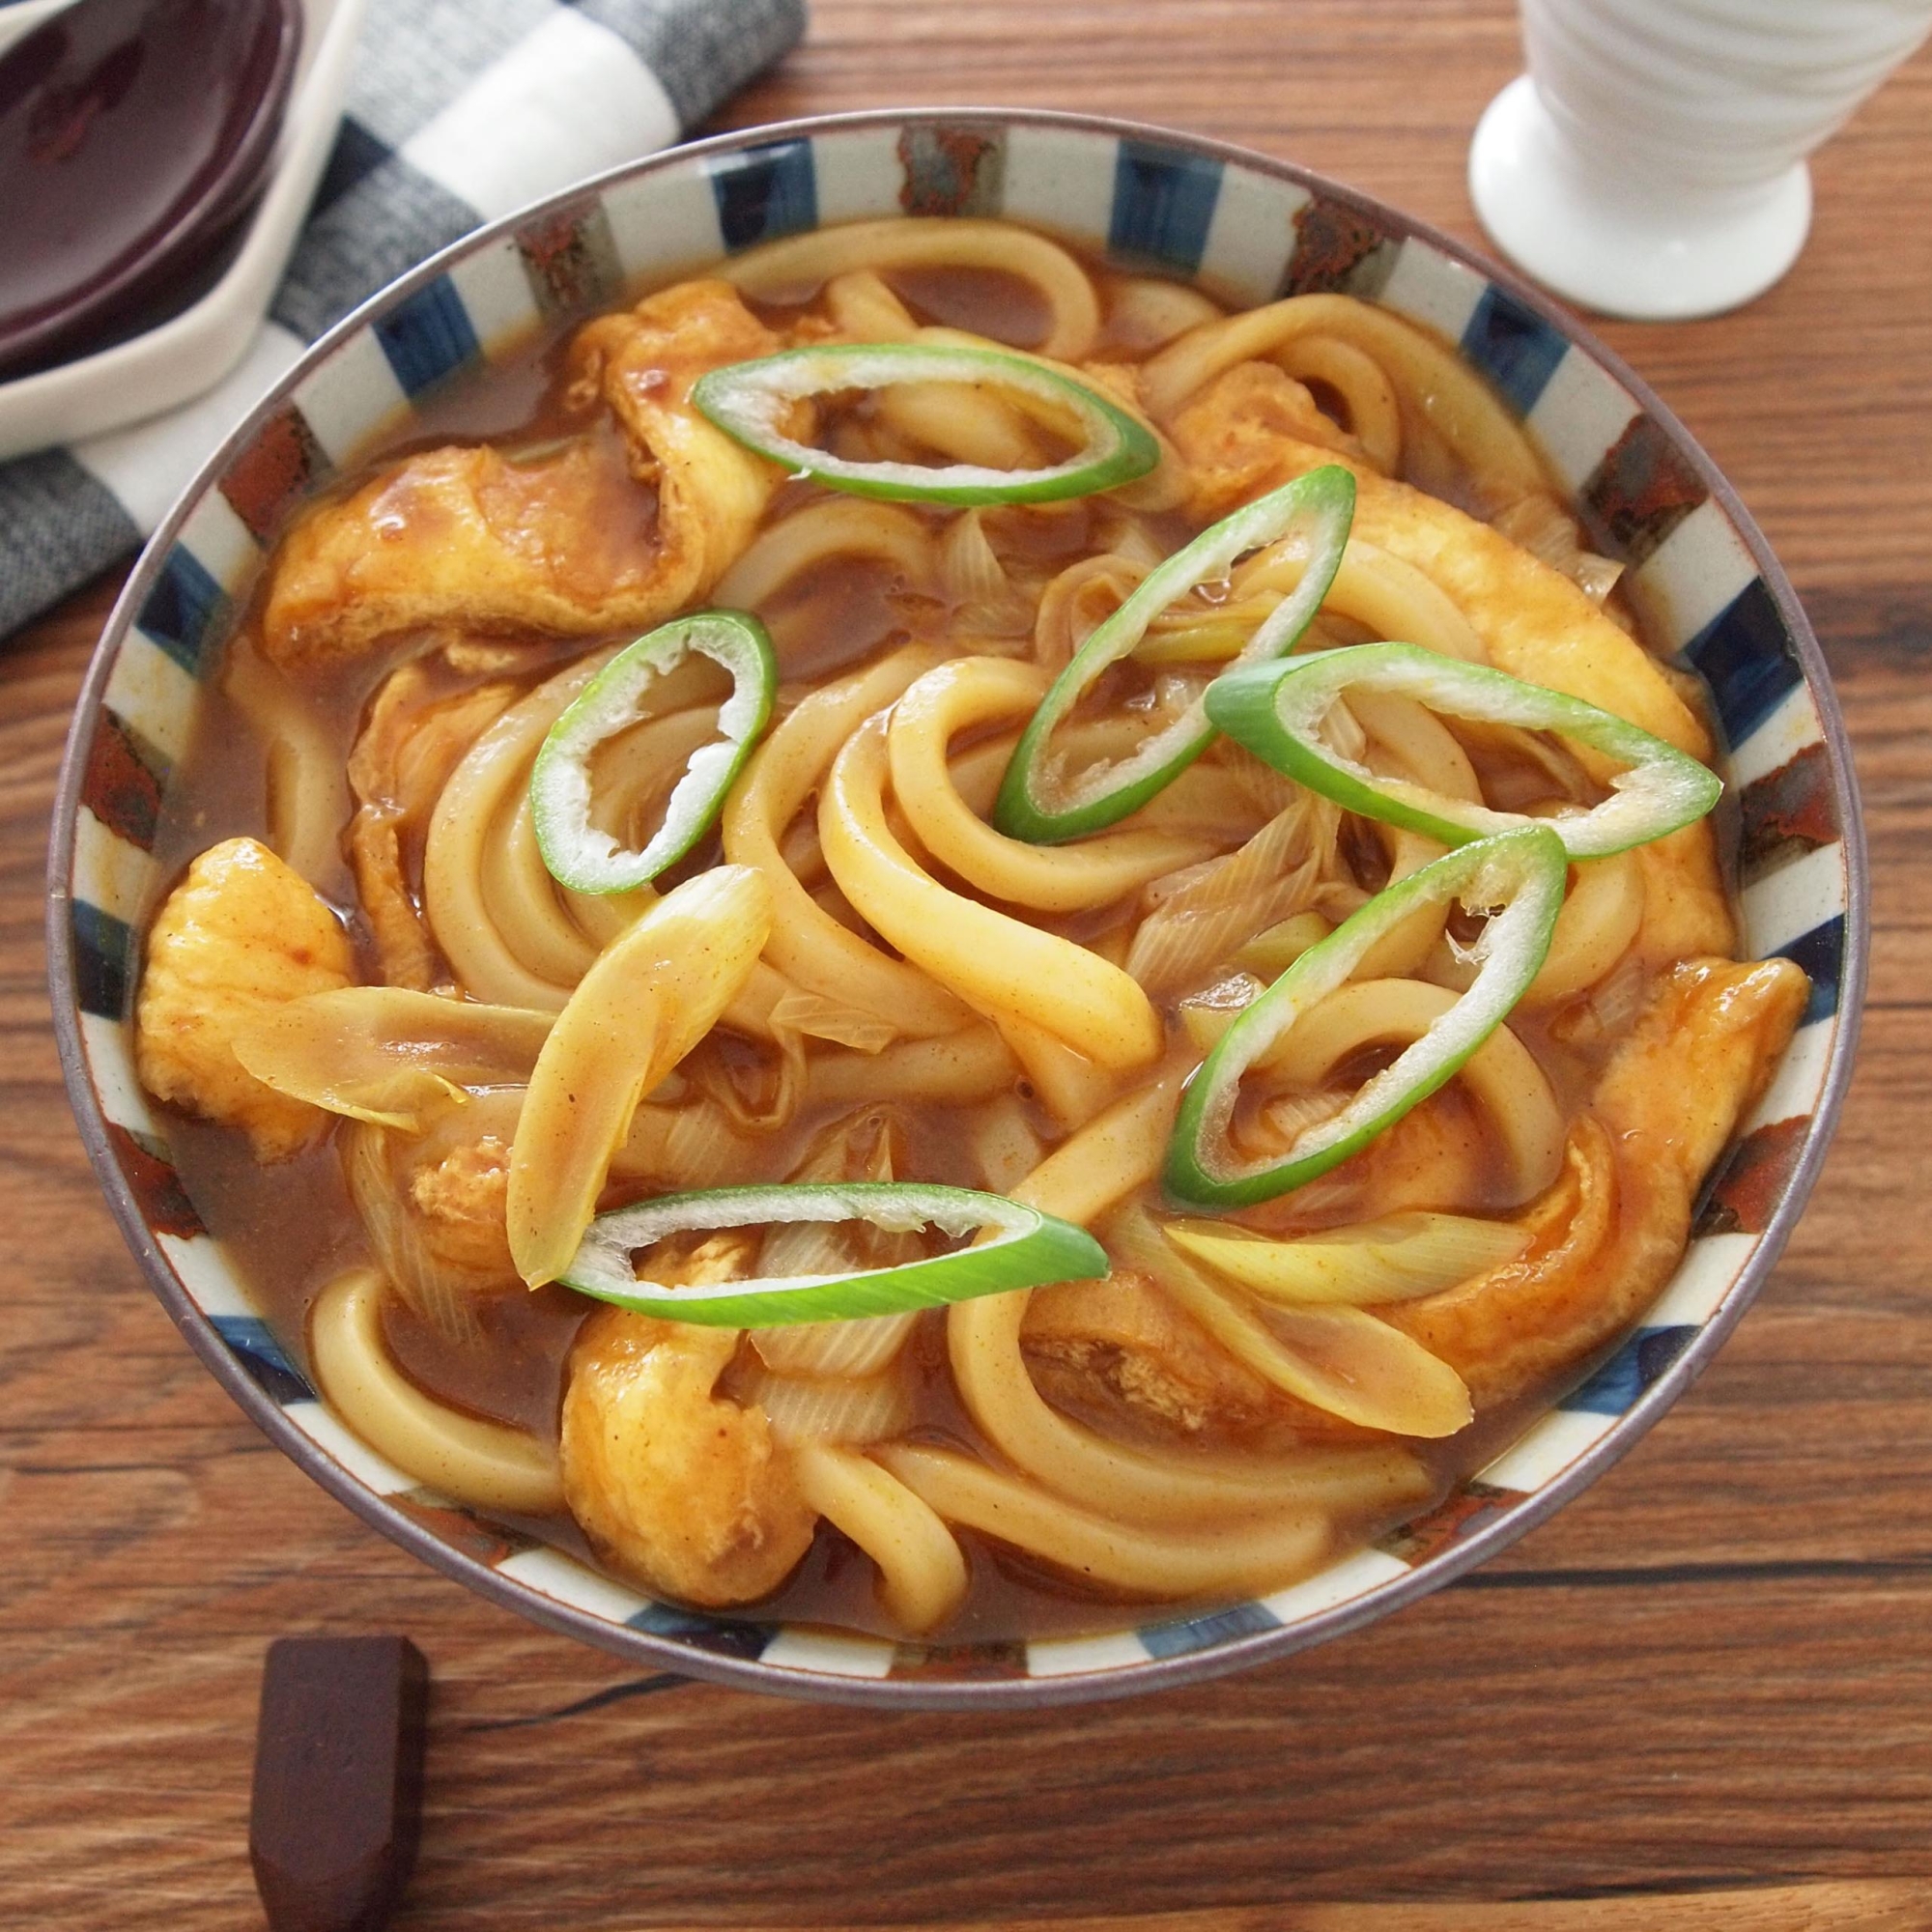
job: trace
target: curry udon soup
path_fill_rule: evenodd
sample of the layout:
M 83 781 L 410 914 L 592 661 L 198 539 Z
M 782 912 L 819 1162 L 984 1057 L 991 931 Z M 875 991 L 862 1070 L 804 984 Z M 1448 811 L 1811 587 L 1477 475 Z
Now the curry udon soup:
M 1514 420 L 1441 343 L 1388 312 L 1326 294 L 1230 315 L 1195 289 L 1098 269 L 1040 234 L 993 222 L 895 220 L 786 239 L 592 321 L 442 397 L 426 435 L 351 473 L 284 530 L 236 634 L 163 838 L 179 879 L 149 929 L 137 1011 L 139 1074 L 164 1103 L 191 1193 L 339 1415 L 401 1469 L 476 1511 L 529 1520 L 667 1599 L 880 1631 L 995 1637 L 1106 1624 L 1120 1605 L 1223 1602 L 1284 1585 L 1417 1513 L 1633 1321 L 1677 1264 L 1703 1176 L 1785 1044 L 1806 988 L 1789 962 L 1743 963 L 1707 810 L 1711 741 L 1696 690 L 1655 659 Z

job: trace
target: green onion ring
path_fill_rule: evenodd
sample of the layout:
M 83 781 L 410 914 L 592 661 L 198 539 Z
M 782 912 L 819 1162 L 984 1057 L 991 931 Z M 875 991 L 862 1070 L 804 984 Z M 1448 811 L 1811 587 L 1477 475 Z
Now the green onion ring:
M 596 1217 L 559 1279 L 583 1294 L 665 1319 L 707 1325 L 761 1327 L 899 1313 L 1065 1280 L 1099 1278 L 1110 1269 L 1104 1249 L 1083 1229 L 1003 1197 L 952 1186 L 892 1182 L 827 1182 L 734 1186 L 668 1196 Z M 894 1233 L 932 1227 L 955 1238 L 989 1230 L 993 1237 L 956 1251 L 897 1265 L 835 1275 L 751 1278 L 701 1287 L 673 1287 L 638 1278 L 632 1256 L 671 1234 L 806 1222 L 835 1223 L 859 1219 Z
M 1332 464 L 1308 472 L 1218 522 L 1154 569 L 1117 611 L 1093 632 L 1050 688 L 1022 735 L 1007 769 L 990 821 L 1001 833 L 1036 843 L 1057 843 L 1105 829 L 1147 803 L 1205 751 L 1216 733 L 1200 698 L 1124 759 L 1092 769 L 1058 786 L 1060 798 L 1049 797 L 1054 779 L 1048 756 L 1052 732 L 1109 667 L 1135 651 L 1155 616 L 1200 584 L 1225 576 L 1241 555 L 1277 541 L 1301 523 L 1309 529 L 1310 557 L 1300 582 L 1253 633 L 1235 663 L 1247 666 L 1289 653 L 1321 607 L 1341 562 L 1353 514 L 1355 488 L 1351 472 Z
M 865 497 L 965 506 L 1054 501 L 1094 494 L 1133 481 L 1157 467 L 1160 445 L 1145 425 L 1095 390 L 1033 358 L 995 351 L 916 342 L 810 346 L 710 371 L 693 388 L 692 402 L 714 425 L 755 453 L 826 486 Z M 1068 412 L 1079 423 L 1087 440 L 1076 455 L 1058 465 L 1022 472 L 963 464 L 937 467 L 848 460 L 791 440 L 779 427 L 785 411 L 797 401 L 840 391 L 879 389 L 906 384 L 956 384 L 1029 396 Z
M 1511 1011 L 1542 967 L 1564 897 L 1568 867 L 1562 843 L 1548 826 L 1531 820 L 1521 827 L 1462 846 L 1387 888 L 1293 964 L 1239 1014 L 1184 1090 L 1162 1176 L 1166 1193 L 1179 1205 L 1224 1209 L 1256 1205 L 1315 1179 L 1370 1143 L 1455 1075 Z M 1420 906 L 1453 901 L 1494 909 L 1473 950 L 1481 967 L 1468 991 L 1385 1069 L 1367 1080 L 1342 1113 L 1303 1130 L 1281 1160 L 1242 1163 L 1226 1138 L 1242 1076 L 1305 1013 L 1348 980 L 1376 943 Z
M 1706 815 L 1720 795 L 1723 783 L 1710 769 L 1661 739 L 1596 706 L 1498 671 L 1398 641 L 1329 650 L 1288 663 L 1239 666 L 1216 680 L 1206 693 L 1206 714 L 1220 729 L 1272 767 L 1350 810 L 1456 845 L 1533 822 L 1548 823 L 1573 860 L 1605 857 L 1663 837 Z M 1319 732 L 1331 705 L 1352 688 L 1407 696 L 1441 715 L 1561 733 L 1630 766 L 1610 781 L 1611 796 L 1591 810 L 1563 811 L 1544 821 L 1446 796 L 1422 785 L 1378 775 L 1321 742 Z
M 552 726 L 533 763 L 529 786 L 533 826 L 541 858 L 551 874 L 567 889 L 585 894 L 612 894 L 645 884 L 689 853 L 715 820 L 725 795 L 770 720 L 778 678 L 772 644 L 761 623 L 746 613 L 713 610 L 675 618 L 627 646 L 597 674 Z M 718 714 L 719 737 L 696 750 L 667 802 L 663 824 L 641 850 L 627 850 L 590 822 L 592 755 L 600 745 L 640 721 L 642 700 L 654 683 L 693 652 L 711 658 L 731 674 L 734 688 Z

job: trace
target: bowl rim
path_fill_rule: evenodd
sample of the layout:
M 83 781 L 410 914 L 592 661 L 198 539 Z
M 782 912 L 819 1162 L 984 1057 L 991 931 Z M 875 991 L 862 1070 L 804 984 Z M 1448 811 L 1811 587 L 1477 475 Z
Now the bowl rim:
M 1836 1128 L 1860 1033 L 1870 940 L 1868 859 L 1860 795 L 1847 734 L 1826 660 L 1787 576 L 1737 494 L 1672 410 L 1584 324 L 1507 266 L 1367 193 L 1253 149 L 1156 124 L 1048 108 L 961 106 L 871 109 L 762 124 L 673 147 L 592 175 L 474 229 L 360 303 L 308 347 L 213 451 L 152 533 L 102 628 L 80 691 L 60 770 L 49 847 L 47 899 L 49 982 L 59 1061 L 82 1141 L 114 1217 L 156 1297 L 213 1378 L 265 1435 L 315 1483 L 392 1542 L 498 1606 L 639 1665 L 735 1688 L 819 1701 L 907 1709 L 1034 1708 L 1118 1698 L 1186 1686 L 1293 1654 L 1369 1624 L 1446 1585 L 1527 1534 L 1623 1458 L 1703 1372 L 1762 1288 L 1803 1212 Z M 1847 870 L 1846 941 L 1833 1042 L 1798 1158 L 1778 1206 L 1718 1308 L 1678 1357 L 1602 1435 L 1545 1487 L 1399 1577 L 1295 1622 L 1171 1657 L 1045 1677 L 860 1677 L 743 1659 L 589 1615 L 457 1550 L 365 1485 L 298 1428 L 249 1376 L 175 1277 L 115 1160 L 80 1037 L 70 886 L 81 781 L 114 658 L 188 517 L 235 458 L 308 375 L 342 344 L 462 261 L 549 212 L 567 208 L 608 187 L 749 148 L 868 128 L 963 124 L 1061 129 L 1162 145 L 1270 177 L 1369 216 L 1385 234 L 1415 238 L 1506 292 L 1609 373 L 1666 435 L 1736 529 L 1774 600 L 1818 711 Z

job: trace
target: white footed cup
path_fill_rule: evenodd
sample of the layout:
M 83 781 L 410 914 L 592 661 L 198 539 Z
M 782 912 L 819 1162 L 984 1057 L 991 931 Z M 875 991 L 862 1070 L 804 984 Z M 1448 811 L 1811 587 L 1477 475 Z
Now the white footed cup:
M 1811 189 L 1805 160 L 1932 31 L 1932 0 L 1520 0 L 1528 70 L 1492 100 L 1477 128 L 1469 157 L 1469 193 L 1489 236 L 1518 265 L 1563 296 L 1602 312 L 1646 320 L 1710 315 L 1747 301 L 1776 282 L 1799 255 L 1810 224 Z

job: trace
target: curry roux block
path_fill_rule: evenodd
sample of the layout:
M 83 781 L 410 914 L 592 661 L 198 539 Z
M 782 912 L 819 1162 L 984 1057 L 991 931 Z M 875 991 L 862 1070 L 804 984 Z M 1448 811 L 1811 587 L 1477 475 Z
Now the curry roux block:
M 422 1653 L 402 1636 L 279 1638 L 270 1646 L 265 1666 L 251 1805 L 249 1853 L 256 1882 L 272 1932 L 380 1932 L 411 1873 L 418 1847 L 428 1675 Z

